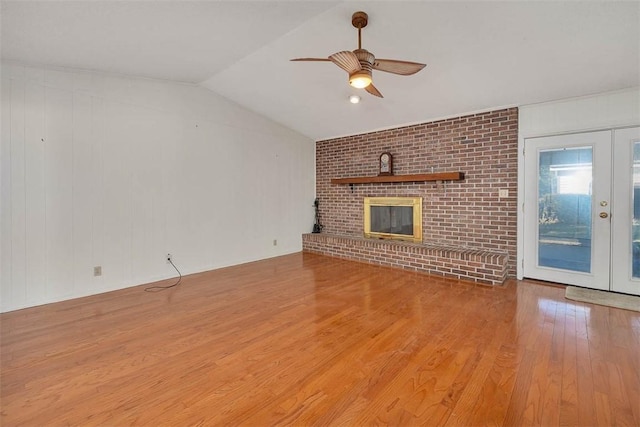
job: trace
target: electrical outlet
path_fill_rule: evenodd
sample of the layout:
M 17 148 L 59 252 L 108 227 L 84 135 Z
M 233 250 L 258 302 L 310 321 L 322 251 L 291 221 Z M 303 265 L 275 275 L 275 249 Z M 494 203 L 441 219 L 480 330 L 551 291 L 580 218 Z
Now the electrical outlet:
M 94 268 L 94 272 L 93 274 L 95 277 L 103 275 L 102 274 L 102 267 L 100 266 L 95 266 Z
M 273 241 L 273 246 L 277 246 L 277 241 L 275 238 Z
M 166 257 L 166 259 L 167 263 L 171 263 L 172 261 L 172 256 L 169 252 Z
M 507 189 L 500 189 L 499 192 L 499 198 L 504 198 L 509 197 L 509 190 Z

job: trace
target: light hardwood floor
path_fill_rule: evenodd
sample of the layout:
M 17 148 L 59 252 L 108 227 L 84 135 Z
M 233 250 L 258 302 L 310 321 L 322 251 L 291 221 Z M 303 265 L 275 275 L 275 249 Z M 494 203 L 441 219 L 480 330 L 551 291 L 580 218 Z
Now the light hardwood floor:
M 178 288 L 151 294 L 138 287 L 1 315 L 1 421 L 2 426 L 110 425 L 383 425 L 584 425 L 640 425 L 640 313 L 564 300 L 564 287 L 510 280 L 504 287 L 488 287 L 309 254 L 296 254 L 185 277 Z

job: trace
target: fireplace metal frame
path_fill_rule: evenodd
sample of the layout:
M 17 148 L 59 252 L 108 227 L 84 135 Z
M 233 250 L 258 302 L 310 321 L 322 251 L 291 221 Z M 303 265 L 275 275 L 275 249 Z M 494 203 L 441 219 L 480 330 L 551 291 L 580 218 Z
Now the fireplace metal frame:
M 391 239 L 414 242 L 415 243 L 422 243 L 422 197 L 364 197 L 364 236 L 367 238 Z M 375 232 L 371 232 L 371 206 L 401 206 L 412 207 L 413 221 L 413 235 Z

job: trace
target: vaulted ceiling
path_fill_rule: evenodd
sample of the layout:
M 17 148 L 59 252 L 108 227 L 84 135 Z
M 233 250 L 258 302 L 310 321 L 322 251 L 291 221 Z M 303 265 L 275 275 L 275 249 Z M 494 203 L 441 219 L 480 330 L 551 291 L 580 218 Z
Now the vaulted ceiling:
M 1 1 L 2 59 L 29 64 L 93 70 L 198 84 L 316 140 L 429 120 L 498 107 L 520 105 L 640 86 L 640 1 L 455 1 L 378 1 L 372 2 L 324 1 Z M 421 73 L 405 77 L 374 71 L 374 83 L 384 96 L 382 100 L 348 85 L 346 73 L 329 62 L 289 62 L 294 57 L 325 57 L 337 51 L 357 48 L 357 32 L 351 25 L 351 14 L 360 9 L 369 14 L 369 25 L 362 31 L 363 46 L 379 57 L 428 63 Z M 355 106 L 347 101 L 350 94 L 359 94 L 363 101 Z

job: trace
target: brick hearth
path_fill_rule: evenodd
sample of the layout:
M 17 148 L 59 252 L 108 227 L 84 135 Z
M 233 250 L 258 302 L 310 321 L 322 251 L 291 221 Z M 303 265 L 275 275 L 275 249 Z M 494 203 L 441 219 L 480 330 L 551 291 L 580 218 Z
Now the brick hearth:
M 324 234 L 303 234 L 303 251 L 358 261 L 447 277 L 494 285 L 502 284 L 507 276 L 507 254 L 474 249 L 456 248 L 430 244 L 419 244 L 390 240 L 371 239 Z

